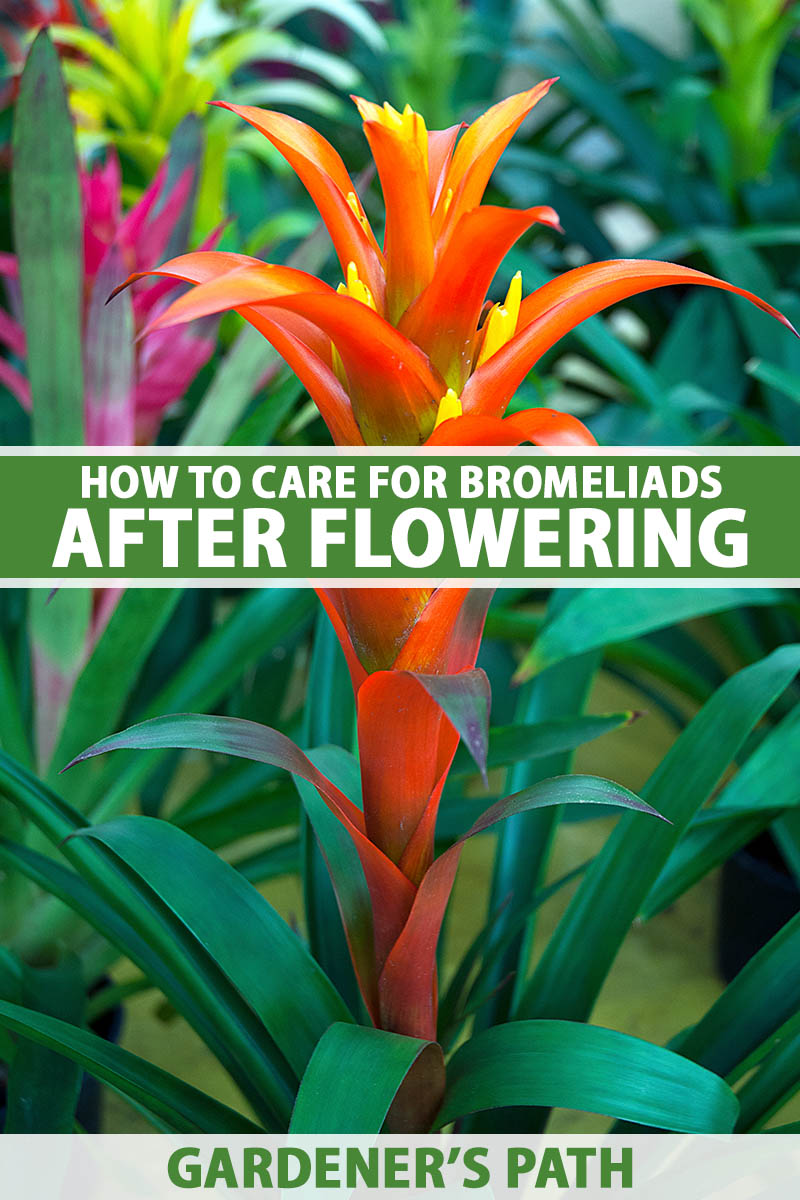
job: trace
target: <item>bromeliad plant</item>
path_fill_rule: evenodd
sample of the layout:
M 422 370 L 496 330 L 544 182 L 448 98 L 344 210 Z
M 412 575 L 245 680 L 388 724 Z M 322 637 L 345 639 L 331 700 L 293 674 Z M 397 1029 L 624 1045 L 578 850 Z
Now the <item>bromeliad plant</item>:
M 112 324 L 103 311 L 109 281 L 122 265 L 152 261 L 189 225 L 194 171 L 188 166 L 173 183 L 168 183 L 168 162 L 162 163 L 154 179 L 140 200 L 123 215 L 121 197 L 121 177 L 118 156 L 111 150 L 105 162 L 79 168 L 83 233 L 83 314 L 84 375 L 87 382 L 84 407 L 85 443 L 92 446 L 143 445 L 154 443 L 165 414 L 180 399 L 215 350 L 215 322 L 179 338 L 164 335 L 138 340 L 138 335 L 167 305 L 170 288 L 148 287 L 135 293 L 129 309 Z M 25 323 L 19 287 L 19 264 L 16 256 L 5 255 L 0 258 L 0 271 L 7 281 L 11 311 L 3 314 L 0 339 L 22 365 L 26 355 Z M 23 370 L 7 360 L 0 360 L 0 379 L 28 413 L 32 408 L 31 385 Z M 116 362 L 107 363 L 113 333 L 129 344 L 116 346 Z
M 522 298 L 521 277 L 514 276 L 504 302 L 487 306 L 486 294 L 509 248 L 535 224 L 558 228 L 557 213 L 544 206 L 518 210 L 480 204 L 491 174 L 514 133 L 555 81 L 550 79 L 489 109 L 459 136 L 460 127 L 428 132 L 420 114 L 356 99 L 384 193 L 386 215 L 383 248 L 379 246 L 354 185 L 336 151 L 315 130 L 288 116 L 251 107 L 225 104 L 262 133 L 283 154 L 311 194 L 330 233 L 345 279 L 336 291 L 313 275 L 235 254 L 216 252 L 186 255 L 165 263 L 153 273 L 197 285 L 155 320 L 151 328 L 163 328 L 234 308 L 272 343 L 304 383 L 337 445 L 541 444 L 588 444 L 594 439 L 571 415 L 540 408 L 503 418 L 524 378 L 545 352 L 584 319 L 628 297 L 673 283 L 703 284 L 738 294 L 789 326 L 785 316 L 753 294 L 697 270 L 652 260 L 615 260 L 575 268 Z
M 0 757 L 0 785 L 10 804 L 59 845 L 65 864 L 3 840 L 0 855 L 64 899 L 134 961 L 198 1031 L 239 1085 L 256 1119 L 225 1107 L 171 1075 L 69 1023 L 19 1003 L 0 1001 L 0 1027 L 83 1066 L 126 1096 L 162 1131 L 253 1132 L 257 1129 L 336 1133 L 431 1129 L 467 1119 L 474 1129 L 534 1130 L 550 1105 L 593 1111 L 663 1129 L 714 1132 L 755 1129 L 800 1082 L 791 1061 L 796 1035 L 800 918 L 788 924 L 670 1050 L 588 1023 L 595 997 L 638 911 L 657 911 L 658 897 L 676 892 L 688 866 L 703 872 L 710 838 L 682 840 L 690 822 L 724 830 L 761 806 L 789 802 L 791 773 L 777 768 L 797 756 L 796 708 L 763 738 L 750 736 L 798 674 L 800 649 L 789 644 L 725 681 L 686 727 L 638 797 L 609 782 L 582 776 L 544 778 L 555 757 L 585 739 L 587 718 L 559 724 L 529 709 L 528 724 L 492 737 L 485 757 L 486 684 L 473 662 L 488 597 L 479 592 L 388 590 L 383 599 L 331 590 L 322 597 L 345 655 L 356 698 L 359 758 L 331 745 L 304 753 L 278 730 L 232 718 L 161 717 L 112 736 L 77 757 L 81 761 L 114 749 L 150 747 L 137 764 L 171 746 L 198 746 L 289 769 L 332 872 L 364 1003 L 351 1010 L 300 940 L 242 875 L 190 836 L 166 821 L 130 815 L 93 824 L 7 756 Z M 513 1007 L 497 1024 L 487 1018 L 493 971 L 515 930 L 492 947 L 498 912 L 492 912 L 438 1000 L 433 948 L 463 840 L 505 817 L 527 834 L 519 849 L 535 859 L 542 851 L 525 822 L 543 820 L 565 803 L 586 801 L 629 808 L 594 861 L 569 874 L 579 888 L 531 975 L 523 958 Z M 458 733 L 481 761 L 533 767 L 531 783 L 493 807 L 469 829 L 445 835 L 444 852 L 435 857 L 430 830 Z M 532 681 L 552 703 L 592 668 L 585 653 Z M 309 685 L 319 702 L 339 703 L 334 674 L 319 660 Z M 552 659 L 560 613 L 552 611 L 553 635 L 542 634 L 541 661 Z M 516 917 L 529 918 L 547 893 L 537 894 Z M 717 787 L 738 755 L 740 768 L 723 790 Z M 739 1090 L 741 1107 L 730 1086 L 755 1069 Z M 770 980 L 772 1004 L 762 1003 Z M 63 778 L 81 777 L 85 764 Z
M 196 184 L 196 165 L 180 166 L 180 138 L 141 199 L 123 216 L 119 162 L 115 153 L 88 168 L 78 164 L 56 54 L 46 34 L 41 33 L 31 49 L 16 108 L 12 192 L 16 255 L 0 255 L 0 269 L 7 286 L 9 310 L 0 312 L 0 340 L 11 356 L 0 360 L 0 381 L 29 414 L 33 439 L 45 444 L 131 445 L 153 443 L 169 408 L 180 399 L 216 349 L 215 320 L 177 337 L 162 334 L 139 339 L 140 332 L 169 302 L 170 287 L 150 286 L 129 297 L 115 313 L 104 302 L 118 272 L 187 245 Z M 36 699 L 38 763 L 45 768 L 57 740 L 74 683 L 120 597 L 115 589 L 98 589 L 92 594 L 79 592 L 58 599 L 58 611 L 47 611 L 43 596 L 34 597 L 34 690 Z M 43 194 L 41 178 L 49 179 Z
M 345 653 L 355 694 L 361 796 L 352 800 L 353 785 L 339 786 L 278 731 L 225 717 L 165 717 L 111 737 L 80 756 L 76 762 L 111 749 L 159 744 L 220 750 L 287 768 L 315 789 L 328 811 L 324 813 L 301 783 L 301 792 L 330 871 L 365 1009 L 376 1028 L 435 1042 L 437 1025 L 436 945 L 464 839 L 435 860 L 434 843 L 439 800 L 461 735 L 483 771 L 486 764 L 490 692 L 484 672 L 474 668 L 490 592 L 451 588 L 403 590 L 390 589 L 328 589 L 320 593 Z M 554 792 L 583 802 L 608 803 L 652 811 L 629 794 L 604 781 L 571 778 L 555 786 Z M 464 837 L 482 831 L 511 813 L 559 801 L 536 790 L 503 801 L 483 815 Z
M 342 105 L 336 91 L 356 86 L 360 74 L 344 59 L 299 40 L 278 26 L 304 12 L 310 5 L 293 1 L 280 7 L 256 5 L 235 15 L 209 0 L 98 0 L 97 9 L 103 27 L 88 28 L 70 24 L 54 26 L 55 42 L 69 52 L 63 64 L 83 149 L 113 144 L 148 181 L 166 153 L 171 137 L 183 118 L 191 114 L 204 120 L 206 137 L 201 179 L 198 222 L 203 234 L 220 221 L 225 194 L 227 140 L 214 114 L 208 114 L 207 103 L 221 88 L 229 88 L 244 101 L 273 101 L 328 117 L 338 115 Z M 358 0 L 339 0 L 333 14 L 375 50 L 383 46 L 382 32 Z M 239 154 L 248 153 L 247 139 L 237 139 Z

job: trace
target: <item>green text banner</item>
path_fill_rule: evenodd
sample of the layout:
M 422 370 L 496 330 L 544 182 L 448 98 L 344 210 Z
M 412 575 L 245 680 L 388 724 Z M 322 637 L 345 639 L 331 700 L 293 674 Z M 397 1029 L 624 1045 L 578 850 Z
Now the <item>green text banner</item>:
M 456 580 L 505 585 L 673 583 L 722 585 L 732 580 L 787 586 L 800 584 L 798 493 L 800 451 L 791 449 L 535 451 L 502 451 L 202 449 L 113 450 L 5 448 L 0 459 L 0 578 L 4 585 L 211 584 L 279 586 L 314 580 L 370 586 L 413 580 Z

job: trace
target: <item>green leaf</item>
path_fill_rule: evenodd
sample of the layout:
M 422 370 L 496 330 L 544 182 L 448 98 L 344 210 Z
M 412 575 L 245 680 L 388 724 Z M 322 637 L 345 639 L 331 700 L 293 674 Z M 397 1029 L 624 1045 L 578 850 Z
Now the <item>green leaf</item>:
M 567 716 L 531 723 L 492 727 L 489 731 L 487 769 L 514 765 L 556 755 L 565 755 L 590 741 L 633 723 L 638 713 L 628 710 L 604 715 Z M 451 776 L 466 773 L 474 769 L 474 762 L 465 747 L 459 747 L 450 772 Z
M 240 681 L 243 671 L 263 657 L 291 644 L 308 626 L 315 608 L 316 598 L 311 589 L 258 589 L 246 595 L 227 619 L 201 643 L 187 661 L 174 671 L 168 681 L 149 702 L 143 716 L 156 716 L 170 711 L 205 710 L 216 704 Z M 113 762 L 100 772 L 92 787 L 92 798 L 97 806 L 91 810 L 95 819 L 103 819 L 117 813 L 157 768 L 166 751 L 146 756 L 136 755 L 125 767 Z
M 365 986 L 374 987 L 374 938 L 372 902 L 358 851 L 348 829 L 322 798 L 315 787 L 302 776 L 295 774 L 294 780 L 310 825 L 318 844 L 331 882 L 332 890 L 342 922 L 347 928 L 349 953 Z M 340 773 L 344 760 L 344 751 L 338 752 L 338 763 L 332 754 L 333 748 L 322 747 L 310 752 L 311 761 L 340 787 L 344 781 Z
M 55 768 L 52 775 L 91 741 L 112 730 L 121 717 L 128 699 L 151 650 L 175 609 L 181 594 L 180 588 L 136 588 L 126 590 L 120 599 L 92 654 L 75 683 L 68 705 L 63 730 L 53 756 Z M 65 781 L 68 790 L 72 787 L 79 791 L 79 780 L 74 777 Z
M 126 290 L 112 306 L 106 303 L 109 295 L 129 269 L 120 248 L 112 243 L 104 256 L 94 279 L 88 305 L 83 340 L 86 432 L 93 444 L 101 446 L 134 445 L 136 441 L 136 416 L 135 412 L 136 376 L 134 315 L 131 294 Z
M 800 402 L 800 374 L 758 359 L 754 359 L 747 363 L 745 369 L 752 377 L 767 385 L 796 402 Z
M 23 1039 L 19 1044 L 9 1071 L 7 1090 L 7 1112 L 4 1134 L 70 1134 L 73 1130 L 74 1115 L 81 1083 L 81 1068 L 34 1041 Z M 84 1022 L 85 990 L 80 965 L 76 958 L 66 958 L 56 966 L 40 968 L 26 967 L 23 973 L 21 1002 L 27 1009 L 52 1016 L 58 1015 L 75 1027 Z
M 778 1042 L 739 1091 L 740 1113 L 737 1130 L 741 1132 L 761 1131 L 764 1123 L 794 1095 L 800 1087 L 800 1028 L 795 1028 Z
M 443 1071 L 441 1049 L 433 1043 L 363 1026 L 335 1024 L 324 1034 L 315 1051 L 300 1085 L 290 1125 L 290 1134 L 379 1134 L 400 1087 L 413 1069 L 428 1066 L 423 1060 L 430 1058 L 432 1070 Z
M 641 825 L 632 815 L 623 818 L 589 869 L 548 944 L 518 1004 L 519 1018 L 556 1016 L 574 1020 L 586 1020 L 604 980 L 644 900 L 690 820 L 703 805 L 751 731 L 800 670 L 800 646 L 783 646 L 765 659 L 742 670 L 725 682 L 684 730 L 642 790 L 642 797 L 673 823 Z
M 798 803 L 796 766 L 800 752 L 800 705 L 798 705 L 768 734 L 721 793 L 713 806 L 701 812 L 672 852 L 643 906 L 642 915 L 647 918 L 664 909 L 707 873 L 744 845 L 770 824 L 781 809 Z
M 729 230 L 716 228 L 698 230 L 699 243 L 717 274 L 771 302 L 779 302 L 774 273 L 764 258 Z M 779 365 L 790 367 L 798 365 L 793 360 L 796 350 L 788 333 L 765 313 L 748 304 L 735 303 L 735 316 L 749 351 Z M 795 444 L 800 436 L 800 412 L 796 405 L 786 404 L 784 396 L 776 389 L 765 386 L 766 404 L 772 421 L 786 443 Z
M 675 1043 L 681 1053 L 723 1075 L 729 1074 L 735 1067 L 800 1009 L 800 913 L 781 929 L 747 964 L 698 1023 Z
M 311 952 L 355 1014 L 360 1010 L 360 995 L 335 894 L 327 866 L 304 807 L 301 818 L 302 875 L 306 921 Z M 355 708 L 352 685 L 342 649 L 327 615 L 320 610 L 316 622 L 304 713 L 303 744 L 310 746 L 333 744 L 348 747 L 353 744 L 355 729 Z M 300 790 L 310 804 L 315 803 L 300 784 Z
M 35 698 L 34 710 L 37 758 L 44 767 L 50 762 L 54 746 L 65 717 L 65 706 L 84 656 L 91 623 L 92 592 L 85 588 L 65 588 L 52 595 L 45 589 L 31 589 L 29 593 L 29 626 L 32 658 L 34 666 Z
M 81 317 L 83 305 L 83 252 L 81 204 L 72 124 L 57 54 L 45 29 L 33 41 L 22 76 L 14 120 L 12 188 L 13 223 L 27 342 L 27 368 L 32 392 L 34 441 L 41 445 L 81 445 L 84 439 L 83 386 L 81 351 Z
M 616 589 L 589 588 L 578 592 L 553 620 L 547 623 L 518 671 L 518 677 L 524 678 L 566 658 L 700 616 L 746 605 L 772 605 L 787 601 L 782 592 L 771 589 L 727 588 L 695 589 L 688 588 Z
M 291 1070 L 262 1023 L 221 970 L 210 953 L 160 897 L 99 842 L 70 836 L 88 827 L 83 817 L 32 775 L 0 753 L 0 789 L 57 846 L 91 886 L 135 932 L 136 938 L 124 945 L 127 954 L 162 990 L 204 1039 L 271 1129 L 286 1127 L 294 1091 Z M 141 941 L 145 941 L 148 953 L 141 954 Z
M 99 841 L 147 883 L 198 940 L 265 1026 L 297 1075 L 301 1076 L 322 1033 L 334 1021 L 347 1021 L 349 1015 L 340 998 L 298 938 L 262 896 L 231 867 L 210 850 L 166 822 L 142 816 L 126 816 L 96 827 L 85 827 L 76 835 Z
M 0 1025 L 80 1065 L 92 1074 L 167 1122 L 174 1132 L 223 1133 L 260 1133 L 259 1126 L 163 1070 L 91 1033 L 50 1016 L 0 1001 Z
M 23 845 L 0 838 L 0 864 L 25 876 L 44 891 L 57 898 L 88 922 L 124 954 L 140 964 L 154 978 L 161 978 L 162 964 L 150 945 L 99 894 L 99 890 L 75 871 L 52 858 Z M 14 946 L 25 957 L 34 958 L 47 951 L 50 932 L 45 924 L 44 929 L 37 910 L 33 910 L 30 925 L 23 923 L 15 935 Z
M 456 1052 L 449 1066 L 447 1093 L 436 1123 L 439 1128 L 468 1113 L 509 1106 L 557 1107 L 601 1114 L 667 1130 L 697 1133 L 731 1133 L 739 1110 L 736 1098 L 722 1078 L 671 1051 L 619 1032 L 571 1021 L 513 1021 L 479 1033 Z
M 13 757 L 31 767 L 33 761 L 33 756 L 23 718 L 20 697 L 4 641 L 0 637 L 0 747 Z
M 557 809 L 512 817 L 499 831 L 490 894 L 490 909 L 508 903 L 496 924 L 491 941 L 492 947 L 505 940 L 519 913 L 526 910 L 543 881 L 552 842 L 561 814 Z M 575 717 L 583 709 L 600 662 L 599 653 L 573 657 L 552 670 L 546 670 L 520 689 L 516 713 L 521 720 L 594 721 L 591 717 Z M 476 1019 L 480 1028 L 508 1020 L 515 993 L 524 979 L 535 922 L 535 911 L 525 931 L 519 930 L 487 973 L 484 983 L 496 992 Z M 547 757 L 527 762 L 527 755 L 520 755 L 508 776 L 508 785 L 512 791 L 570 771 L 570 748 L 557 740 Z M 555 620 L 571 599 L 571 593 L 564 588 L 551 596 L 547 611 L 548 618 Z

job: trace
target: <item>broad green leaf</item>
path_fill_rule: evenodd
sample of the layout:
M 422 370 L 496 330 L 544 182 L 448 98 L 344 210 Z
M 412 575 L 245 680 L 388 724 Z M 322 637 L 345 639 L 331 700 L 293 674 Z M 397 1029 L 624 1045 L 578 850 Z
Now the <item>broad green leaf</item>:
M 291 1070 L 255 1013 L 231 984 L 207 949 L 149 886 L 100 843 L 73 835 L 88 828 L 84 817 L 23 768 L 0 753 L 0 790 L 55 844 L 88 884 L 121 918 L 110 933 L 123 933 L 126 925 L 132 926 L 137 938 L 123 941 L 126 954 L 154 980 L 204 1039 L 271 1129 L 281 1129 L 288 1121 L 293 1093 Z M 147 954 L 141 954 L 141 941 L 146 942 Z M 91 906 L 86 914 L 91 921 L 95 913 Z
M 19 1042 L 9 1072 L 7 1086 L 7 1110 L 4 1134 L 71 1134 L 81 1082 L 81 1070 L 76 1064 L 55 1054 L 49 1049 L 23 1036 Z M 84 1019 L 85 987 L 79 962 L 76 958 L 66 958 L 55 966 L 38 968 L 26 967 L 23 973 L 21 1003 L 35 1015 L 44 1014 L 58 1017 L 74 1026 L 82 1025 Z
M 35 695 L 34 714 L 37 760 L 44 768 L 50 762 L 56 740 L 63 726 L 66 705 L 84 656 L 91 623 L 92 592 L 85 588 L 64 588 L 52 595 L 45 589 L 32 589 L 29 593 L 29 624 Z
M 163 968 L 158 956 L 145 939 L 140 936 L 82 875 L 52 858 L 28 847 L 5 839 L 0 839 L 0 865 L 24 876 L 44 891 L 56 897 L 95 928 L 124 954 L 140 964 L 154 979 L 159 978 Z M 41 928 L 38 910 L 33 909 L 29 923 L 24 921 L 15 933 L 14 945 L 26 958 L 35 958 L 48 950 L 49 928 Z
M 780 648 L 760 662 L 743 669 L 723 684 L 678 738 L 642 791 L 642 797 L 673 823 L 641 825 L 632 815 L 624 817 L 590 867 L 550 940 L 517 1006 L 518 1018 L 555 1016 L 576 1020 L 586 1020 L 604 980 L 644 900 L 693 815 L 702 807 L 750 732 L 800 670 L 800 646 L 792 645 Z
M 147 1110 L 164 1119 L 175 1132 L 240 1134 L 260 1132 L 260 1128 L 245 1117 L 163 1070 L 91 1033 L 53 1017 L 0 1001 L 0 1025 L 77 1064 L 122 1094 L 136 1100 Z
M 22 714 L 21 699 L 4 641 L 0 637 L 0 747 L 13 757 L 29 766 L 33 763 L 32 753 Z
M 772 605 L 787 601 L 785 594 L 772 589 L 728 588 L 694 589 L 689 588 L 615 589 L 588 588 L 577 592 L 574 597 L 542 631 L 518 672 L 519 677 L 526 677 L 566 658 L 616 642 L 635 637 L 686 620 L 727 609 L 750 605 Z
M 482 1027 L 508 1020 L 515 993 L 523 982 L 535 923 L 535 911 L 525 930 L 520 928 L 509 942 L 507 936 L 519 913 L 526 910 L 543 881 L 553 837 L 561 816 L 558 808 L 511 817 L 499 830 L 490 894 L 490 908 L 506 905 L 492 933 L 491 947 L 508 940 L 505 951 L 496 960 L 483 981 L 495 993 L 477 1018 L 478 1027 Z M 533 720 L 594 721 L 591 717 L 577 717 L 583 709 L 600 662 L 600 655 L 595 652 L 572 658 L 523 685 L 518 698 L 517 715 L 524 723 Z M 569 772 L 571 747 L 563 744 L 553 746 L 548 756 L 529 761 L 524 753 L 517 758 L 508 778 L 508 787 L 513 791 Z M 563 588 L 553 594 L 548 605 L 547 617 L 554 620 L 569 602 L 573 593 Z
M 725 1076 L 800 1009 L 800 913 L 781 929 L 747 964 L 698 1023 L 674 1044 L 681 1053 Z
M 358 985 L 353 969 L 342 921 L 328 868 L 304 806 L 301 815 L 302 882 L 306 920 L 311 952 L 340 992 L 352 1012 L 357 1013 L 361 1003 Z M 351 681 L 340 643 L 326 614 L 320 610 L 316 622 L 304 713 L 303 744 L 310 746 L 333 744 L 348 748 L 353 744 L 355 733 L 355 706 Z M 314 799 L 298 785 L 309 804 L 314 804 Z M 325 819 L 320 813 L 318 822 Z
M 33 433 L 37 445 L 82 445 L 84 427 L 81 346 L 81 317 L 83 305 L 83 251 L 81 206 L 73 129 L 57 53 L 46 30 L 41 30 L 32 44 L 22 76 L 14 120 L 12 190 L 13 225 L 27 342 L 27 367 L 33 402 Z
M 758 359 L 753 359 L 745 366 L 748 374 L 796 402 L 800 402 L 800 374 Z
M 795 1028 L 778 1042 L 763 1060 L 756 1071 L 748 1078 L 737 1094 L 740 1105 L 740 1113 L 737 1130 L 741 1132 L 761 1131 L 764 1123 L 788 1101 L 800 1088 L 800 1029 Z
M 112 306 L 106 303 L 110 294 L 129 269 L 120 248 L 113 243 L 108 249 L 97 271 L 89 300 L 83 337 L 83 356 L 85 387 L 85 414 L 87 438 L 96 446 L 121 446 L 134 445 L 136 441 L 136 372 L 133 306 L 130 291 L 125 291 Z
M 567 754 L 590 741 L 632 723 L 639 714 L 629 710 L 605 715 L 571 716 L 553 718 L 531 723 L 491 727 L 489 731 L 487 769 L 514 765 L 545 757 Z M 459 747 L 450 772 L 451 776 L 474 770 L 474 763 L 466 748 Z
M 800 750 L 800 705 L 798 705 L 768 734 L 722 792 L 712 807 L 702 812 L 690 826 L 671 854 L 645 902 L 642 913 L 646 919 L 664 909 L 691 886 L 769 825 L 781 809 L 798 803 L 797 780 L 797 763 Z
M 346 1021 L 349 1015 L 340 998 L 299 939 L 259 893 L 230 866 L 205 847 L 166 822 L 142 816 L 124 816 L 103 825 L 81 829 L 79 835 L 102 842 L 148 885 L 200 942 L 263 1023 L 297 1075 L 301 1076 L 322 1033 L 335 1020 Z
M 674 1052 L 622 1033 L 574 1021 L 513 1021 L 479 1033 L 458 1050 L 449 1064 L 447 1093 L 436 1123 L 440 1127 L 466 1114 L 494 1108 L 514 1106 L 555 1107 L 594 1112 L 668 1130 L 697 1133 L 727 1133 L 733 1130 L 739 1108 L 734 1094 L 721 1078 Z
M 298 1090 L 289 1133 L 334 1135 L 345 1134 L 376 1134 L 380 1132 L 398 1090 L 414 1068 L 425 1070 L 428 1059 L 432 1060 L 429 1069 L 443 1075 L 442 1050 L 433 1043 L 359 1025 L 335 1024 L 321 1038 Z
M 53 779 L 60 768 L 91 741 L 112 730 L 120 719 L 133 687 L 152 648 L 172 614 L 180 597 L 180 589 L 169 588 L 127 589 L 120 599 L 92 654 L 75 683 L 68 705 L 63 730 L 53 756 Z M 73 786 L 79 792 L 79 779 L 72 777 L 65 781 L 68 794 Z
M 219 702 L 240 680 L 243 671 L 263 657 L 297 639 L 310 623 L 316 599 L 311 589 L 260 589 L 246 595 L 227 619 L 206 638 L 149 702 L 143 716 L 155 716 L 171 711 L 206 710 Z M 113 762 L 101 772 L 92 787 L 93 817 L 98 820 L 116 814 L 158 766 L 165 751 L 146 756 L 136 755 L 123 767 Z

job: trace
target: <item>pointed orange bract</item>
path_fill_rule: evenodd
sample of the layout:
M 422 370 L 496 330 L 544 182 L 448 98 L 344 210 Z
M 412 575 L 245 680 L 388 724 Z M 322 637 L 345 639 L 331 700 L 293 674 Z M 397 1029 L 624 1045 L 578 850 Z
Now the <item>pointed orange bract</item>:
M 479 205 L 494 168 L 520 125 L 555 82 L 554 78 L 542 82 L 527 91 L 511 96 L 495 105 L 470 125 L 457 145 L 442 188 L 442 195 L 434 215 L 434 225 L 437 237 L 445 240 L 461 215 Z
M 507 251 L 536 221 L 558 230 L 558 216 L 547 206 L 518 211 L 481 205 L 492 171 L 516 130 L 556 81 L 546 80 L 493 106 L 470 125 L 429 132 L 420 114 L 356 98 L 382 187 L 386 214 L 383 251 L 379 246 L 354 185 L 338 153 L 318 132 L 295 118 L 249 106 L 221 104 L 256 127 L 286 159 L 308 189 L 332 238 L 344 278 L 337 295 L 314 276 L 262 264 L 244 255 L 198 252 L 167 264 L 161 271 L 197 284 L 196 299 L 182 297 L 159 317 L 159 328 L 205 313 L 234 309 L 263 333 L 300 377 L 338 445 L 439 445 L 466 444 L 513 445 L 524 440 L 557 445 L 593 444 L 576 422 L 543 410 L 541 419 L 514 420 L 507 430 L 473 418 L 501 419 L 521 382 L 543 354 L 585 318 L 642 291 L 678 282 L 717 287 L 743 297 L 789 326 L 788 320 L 753 294 L 692 268 L 645 260 L 619 260 L 580 267 L 549 282 L 521 301 L 518 280 L 504 303 L 487 306 L 487 293 Z

